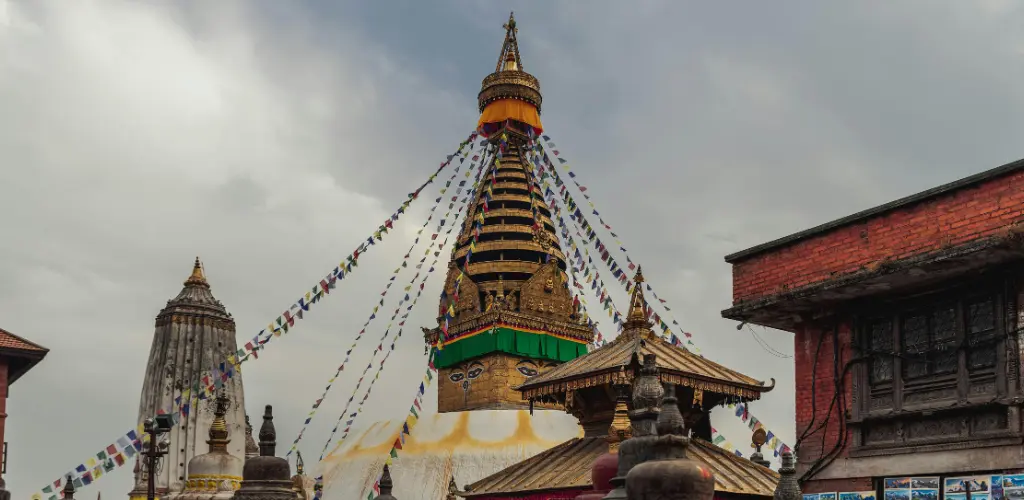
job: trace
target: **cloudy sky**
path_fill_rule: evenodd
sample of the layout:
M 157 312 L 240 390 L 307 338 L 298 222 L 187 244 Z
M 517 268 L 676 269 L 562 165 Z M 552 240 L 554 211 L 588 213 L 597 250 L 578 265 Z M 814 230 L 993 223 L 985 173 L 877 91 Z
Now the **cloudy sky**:
M 12 388 L 8 404 L 9 488 L 22 499 L 102 448 L 133 425 L 155 314 L 179 290 L 195 255 L 202 255 L 215 293 L 238 319 L 239 339 L 250 337 L 345 257 L 475 127 L 478 83 L 494 66 L 509 9 L 516 9 L 525 67 L 543 82 L 546 128 L 659 293 L 708 356 L 761 379 L 776 378 L 780 384 L 753 411 L 790 444 L 794 435 L 792 360 L 772 356 L 718 312 L 730 305 L 730 270 L 722 255 L 1019 158 L 1024 126 L 1024 14 L 1011 2 L 783 2 L 762 3 L 614 2 L 471 2 L 467 1 L 307 2 L 13 2 L 0 4 L 0 326 L 51 348 L 48 358 Z M 431 199 L 423 198 L 399 227 L 314 314 L 245 369 L 248 410 L 274 403 L 281 440 L 289 443 L 425 217 Z M 401 418 L 425 362 L 417 335 L 407 333 L 362 418 Z M 338 383 L 303 443 L 319 450 L 355 380 Z M 131 471 L 120 470 L 89 488 L 115 498 L 130 489 Z M 736 445 L 748 442 L 749 432 L 726 414 L 715 422 Z M 429 325 L 440 283 L 437 277 L 415 320 Z M 791 354 L 792 335 L 771 331 L 760 333 L 773 348 Z M 356 352 L 366 358 L 376 341 Z

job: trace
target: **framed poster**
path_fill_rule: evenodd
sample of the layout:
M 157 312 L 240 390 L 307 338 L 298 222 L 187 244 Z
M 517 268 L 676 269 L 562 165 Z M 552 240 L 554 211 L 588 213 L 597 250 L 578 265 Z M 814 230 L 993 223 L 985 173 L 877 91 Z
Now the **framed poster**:
M 863 491 L 861 492 L 842 492 L 838 493 L 838 500 L 876 500 L 876 491 Z
M 883 500 L 912 500 L 912 477 L 897 477 L 893 478 L 884 478 L 884 496 Z

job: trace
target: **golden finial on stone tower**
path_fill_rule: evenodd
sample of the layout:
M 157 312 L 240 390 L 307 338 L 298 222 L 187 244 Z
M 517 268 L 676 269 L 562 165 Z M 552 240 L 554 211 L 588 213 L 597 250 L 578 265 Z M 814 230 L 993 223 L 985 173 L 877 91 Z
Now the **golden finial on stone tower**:
M 647 304 L 642 291 L 642 284 L 644 280 L 642 273 L 642 268 L 638 266 L 636 274 L 634 278 L 634 286 L 630 301 L 629 310 L 626 323 L 626 326 L 649 326 L 647 311 Z
M 195 260 L 193 269 L 191 274 L 184 284 L 186 285 L 208 285 L 200 258 L 197 256 Z

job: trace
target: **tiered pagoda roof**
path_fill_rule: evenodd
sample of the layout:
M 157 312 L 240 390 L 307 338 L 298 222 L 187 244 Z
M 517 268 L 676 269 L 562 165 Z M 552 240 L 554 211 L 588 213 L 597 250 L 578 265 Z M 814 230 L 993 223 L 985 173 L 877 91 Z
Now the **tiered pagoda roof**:
M 608 441 L 603 437 L 583 437 L 570 440 L 470 485 L 460 496 L 471 498 L 477 497 L 508 496 L 539 491 L 580 490 L 591 486 L 591 467 L 597 458 L 609 451 Z M 771 497 L 779 480 L 778 473 L 700 439 L 692 439 L 688 451 L 690 458 L 702 462 L 710 467 L 715 477 L 717 493 Z
M 772 390 L 775 380 L 769 387 L 762 382 L 684 349 L 675 346 L 654 333 L 647 316 L 648 308 L 642 292 L 643 274 L 638 270 L 631 298 L 629 315 L 621 334 L 612 341 L 598 349 L 571 361 L 552 368 L 546 372 L 530 379 L 518 388 L 527 400 L 563 399 L 566 393 L 579 389 L 610 384 L 618 377 L 624 377 L 627 383 L 631 380 L 632 372 L 626 368 L 646 354 L 656 354 L 660 381 L 721 395 L 730 400 L 757 400 L 762 393 Z

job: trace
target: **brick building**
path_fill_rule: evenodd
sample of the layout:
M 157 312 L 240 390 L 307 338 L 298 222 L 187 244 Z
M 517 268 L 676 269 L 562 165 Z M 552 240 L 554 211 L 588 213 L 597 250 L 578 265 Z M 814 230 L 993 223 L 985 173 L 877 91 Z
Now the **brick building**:
M 1018 472 L 1024 469 L 1021 410 L 1024 400 L 1021 369 L 1024 298 L 1024 164 L 1021 160 L 727 256 L 733 270 L 733 306 L 722 313 L 726 318 L 793 332 L 795 341 L 797 468 L 805 493 L 881 491 L 884 477 L 929 476 L 947 477 Z
M 5 439 L 6 403 L 8 395 L 8 388 L 23 375 L 44 358 L 49 350 L 4 330 L 0 328 L 0 440 L 3 444 L 3 466 L 0 470 L 0 498 L 3 498 L 4 481 L 1 475 L 6 472 L 7 458 L 7 443 Z

